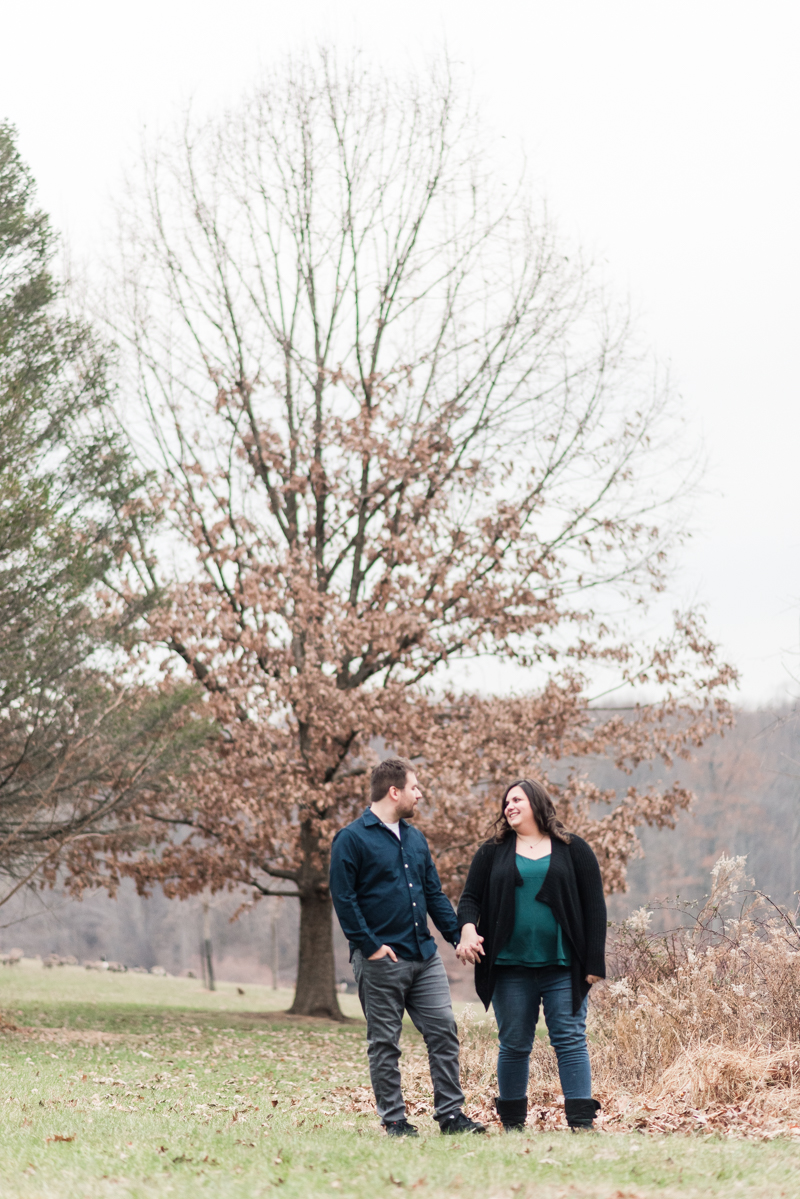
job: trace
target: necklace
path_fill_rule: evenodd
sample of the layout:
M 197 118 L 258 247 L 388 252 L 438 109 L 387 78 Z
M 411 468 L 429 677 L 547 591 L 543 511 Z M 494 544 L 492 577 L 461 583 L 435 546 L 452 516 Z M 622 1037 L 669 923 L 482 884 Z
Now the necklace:
M 530 841 L 526 838 L 518 833 L 516 834 L 517 838 L 523 841 L 523 843 L 529 845 L 530 847 L 534 847 L 539 844 L 543 843 L 544 839 L 548 839 L 548 834 L 542 834 L 534 841 Z

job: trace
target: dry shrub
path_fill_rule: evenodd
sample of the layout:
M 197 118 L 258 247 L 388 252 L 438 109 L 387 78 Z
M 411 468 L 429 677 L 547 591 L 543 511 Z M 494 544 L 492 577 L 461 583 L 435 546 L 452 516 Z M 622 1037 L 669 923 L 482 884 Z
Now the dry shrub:
M 678 1097 L 688 1100 L 695 1108 L 711 1108 L 717 1105 L 757 1104 L 763 1107 L 774 1107 L 773 1098 L 780 1105 L 800 1105 L 800 1089 L 795 1100 L 795 1080 L 800 1078 L 800 1051 L 792 1046 L 775 1052 L 761 1053 L 748 1047 L 724 1048 L 717 1044 L 709 1043 L 681 1053 L 663 1075 L 653 1097 L 668 1101 Z
M 669 927 L 664 933 L 651 931 L 652 910 L 641 909 L 612 931 L 609 957 L 612 977 L 593 997 L 591 1027 L 593 1068 L 598 1086 L 608 1097 L 612 1122 L 654 1127 L 700 1126 L 759 1135 L 791 1130 L 800 1115 L 800 1053 L 795 1045 L 800 1037 L 800 936 L 795 917 L 752 888 L 745 876 L 746 859 L 721 857 L 711 872 L 711 894 L 699 904 L 672 902 L 661 907 Z

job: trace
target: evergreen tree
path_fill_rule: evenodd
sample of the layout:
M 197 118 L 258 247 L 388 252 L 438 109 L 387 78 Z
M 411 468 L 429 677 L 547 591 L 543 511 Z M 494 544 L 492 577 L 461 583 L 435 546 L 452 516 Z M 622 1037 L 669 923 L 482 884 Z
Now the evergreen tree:
M 114 420 L 109 385 L 109 352 L 87 323 L 72 316 L 51 268 L 57 245 L 48 217 L 36 206 L 34 180 L 18 154 L 12 127 L 0 124 L 0 870 L 18 883 L 56 869 L 66 844 L 76 853 L 78 837 L 108 831 L 108 822 L 126 801 L 162 776 L 168 759 L 174 766 L 176 721 L 180 723 L 189 691 L 156 691 L 120 671 L 122 638 L 137 613 L 128 607 L 124 626 L 102 581 L 124 550 L 141 480 L 132 468 Z

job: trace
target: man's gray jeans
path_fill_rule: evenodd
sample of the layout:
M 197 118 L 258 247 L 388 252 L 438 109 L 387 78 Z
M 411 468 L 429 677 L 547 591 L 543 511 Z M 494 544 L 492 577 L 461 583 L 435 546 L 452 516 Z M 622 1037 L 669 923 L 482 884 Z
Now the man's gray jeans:
M 459 1083 L 459 1043 L 446 972 L 438 952 L 426 961 L 391 960 L 388 956 L 371 962 L 356 949 L 352 962 L 360 999 L 367 1021 L 368 1053 L 371 1081 L 380 1118 L 383 1124 L 402 1119 L 405 1113 L 398 1062 L 400 1057 L 399 1041 L 405 1009 L 426 1042 L 434 1093 L 435 1117 L 439 1122 L 459 1112 L 465 1099 Z

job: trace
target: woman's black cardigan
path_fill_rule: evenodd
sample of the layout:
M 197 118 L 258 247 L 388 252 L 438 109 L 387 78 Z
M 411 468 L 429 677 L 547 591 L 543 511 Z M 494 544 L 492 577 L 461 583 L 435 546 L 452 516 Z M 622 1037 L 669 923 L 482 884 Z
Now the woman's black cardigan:
M 549 905 L 569 944 L 571 955 L 573 1013 L 577 1012 L 591 987 L 585 980 L 587 974 L 605 977 L 604 953 L 607 924 L 606 908 L 599 865 L 592 849 L 584 840 L 572 834 L 569 845 L 552 836 L 550 865 L 537 899 Z M 484 955 L 475 966 L 475 989 L 487 1010 L 495 987 L 497 955 L 512 935 L 515 917 L 515 887 L 524 883 L 516 864 L 516 836 L 511 834 L 501 842 L 488 841 L 479 848 L 472 862 L 457 911 L 459 927 L 472 922 L 483 939 Z

